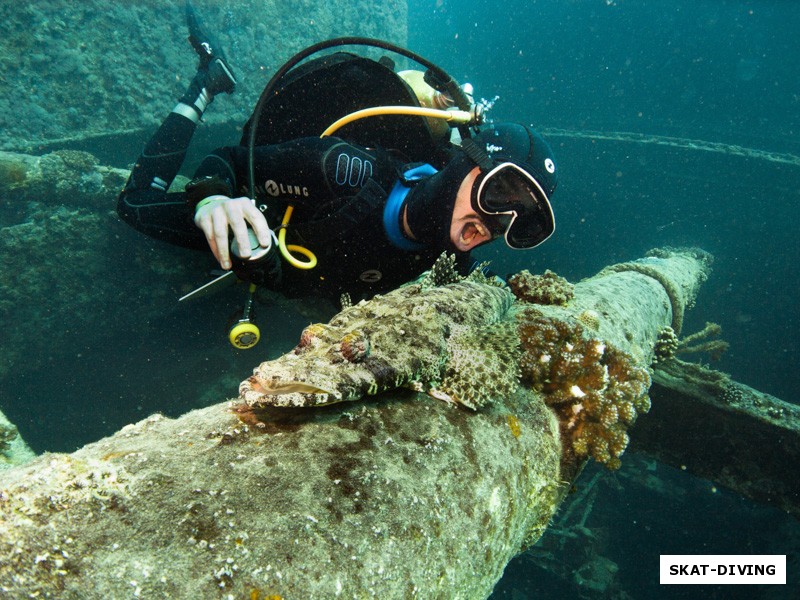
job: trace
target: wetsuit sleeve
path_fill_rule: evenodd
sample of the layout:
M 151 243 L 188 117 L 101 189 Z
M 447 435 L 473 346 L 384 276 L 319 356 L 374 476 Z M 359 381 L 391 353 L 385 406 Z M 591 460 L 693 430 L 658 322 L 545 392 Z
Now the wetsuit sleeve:
M 327 138 L 303 138 L 273 145 L 257 147 L 254 152 L 256 195 L 260 205 L 265 206 L 268 223 L 274 228 L 279 222 L 287 204 L 295 205 L 294 223 L 308 221 L 335 210 L 339 203 L 357 195 L 370 179 L 387 191 L 398 175 L 393 163 L 382 151 L 370 150 L 331 137 Z M 167 193 L 151 186 L 149 178 L 133 178 L 119 199 L 118 210 L 121 217 L 135 228 L 150 236 L 178 245 L 207 250 L 205 235 L 194 225 L 194 208 L 200 200 L 211 195 L 220 194 L 232 197 L 249 195 L 248 150 L 244 145 L 217 148 L 201 161 L 185 193 Z M 143 172 L 140 168 L 134 170 L 134 175 Z
M 185 201 L 183 193 L 167 193 L 145 190 L 135 194 L 125 193 L 121 195 L 117 208 L 119 216 L 135 229 L 151 237 L 176 245 L 196 249 L 203 249 L 208 247 L 205 236 L 193 223 L 193 216 Z
M 372 179 L 388 189 L 396 178 L 396 170 L 390 160 L 380 152 L 348 143 L 338 138 L 314 138 L 310 137 L 254 148 L 254 178 L 258 201 L 283 207 L 292 203 L 299 211 L 297 218 L 310 215 L 321 206 L 342 197 L 351 197 L 359 193 L 368 180 Z M 232 194 L 248 195 L 248 150 L 245 146 L 222 147 L 208 155 L 202 162 L 195 173 L 193 181 L 204 179 L 229 186 Z

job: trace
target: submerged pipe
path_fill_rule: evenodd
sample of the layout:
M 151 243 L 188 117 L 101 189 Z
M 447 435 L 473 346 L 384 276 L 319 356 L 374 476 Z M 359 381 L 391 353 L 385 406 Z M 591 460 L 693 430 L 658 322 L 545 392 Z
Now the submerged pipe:
M 171 420 L 157 414 L 70 454 L 47 454 L 0 476 L 0 590 L 14 597 L 104 598 L 125 596 L 214 598 L 487 597 L 510 559 L 541 536 L 568 486 L 589 455 L 619 460 L 616 442 L 636 417 L 624 411 L 647 409 L 640 392 L 659 329 L 671 324 L 706 275 L 709 260 L 700 252 L 678 251 L 630 263 L 630 268 L 606 271 L 571 288 L 564 281 L 526 276 L 514 280 L 513 293 L 478 277 L 457 281 L 439 264 L 423 281 L 344 310 L 325 327 L 312 328 L 295 351 L 272 363 L 283 380 L 308 378 L 307 363 L 329 361 L 327 372 L 348 393 L 325 398 L 343 403 L 313 408 L 283 408 L 272 405 L 280 395 L 268 386 L 270 363 L 261 364 L 242 391 L 247 401 L 224 402 Z M 286 392 L 315 403 L 321 397 L 298 383 Z M 485 298 L 495 298 L 482 316 L 472 310 Z M 388 385 L 388 373 L 400 377 L 401 389 Z
M 20 435 L 15 425 L 10 422 L 4 413 L 0 409 L 0 471 L 20 465 L 24 464 L 35 458 L 35 454 Z
M 108 208 L 109 194 L 116 194 L 124 185 L 130 173 L 125 170 L 102 165 L 95 156 L 87 152 L 74 150 L 57 150 L 41 156 L 10 152 L 0 151 L 0 202 L 9 204 L 29 201 L 46 203 L 50 205 L 62 204 L 68 206 L 90 207 L 104 210 Z

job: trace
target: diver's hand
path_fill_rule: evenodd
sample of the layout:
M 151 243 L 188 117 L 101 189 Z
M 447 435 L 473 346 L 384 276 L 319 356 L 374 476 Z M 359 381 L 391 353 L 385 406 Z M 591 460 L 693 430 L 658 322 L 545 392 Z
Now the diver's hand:
M 252 228 L 260 245 L 266 248 L 271 245 L 271 231 L 264 216 L 256 207 L 251 199 L 246 197 L 232 198 L 221 195 L 215 195 L 205 199 L 199 204 L 193 221 L 204 233 L 212 252 L 222 268 L 226 270 L 232 268 L 229 250 L 229 228 L 232 232 L 243 258 L 249 258 L 251 245 L 248 234 L 248 225 Z

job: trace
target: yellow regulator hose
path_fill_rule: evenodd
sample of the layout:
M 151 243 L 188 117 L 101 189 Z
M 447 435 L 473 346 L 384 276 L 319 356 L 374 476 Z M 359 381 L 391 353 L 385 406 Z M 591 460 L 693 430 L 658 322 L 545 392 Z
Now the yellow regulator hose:
M 468 123 L 474 119 L 474 115 L 470 112 L 458 110 L 444 110 L 420 107 L 406 106 L 382 106 L 359 110 L 339 119 L 326 129 L 320 137 L 324 137 L 329 136 L 345 125 L 360 119 L 373 116 L 388 115 L 401 115 L 418 116 L 443 119 L 447 121 L 458 123 Z
M 288 205 L 283 218 L 281 227 L 278 234 L 278 245 L 281 252 L 284 257 L 290 264 L 299 269 L 313 269 L 317 264 L 317 259 L 313 252 L 302 246 L 290 244 L 286 245 L 286 227 L 290 219 L 293 212 L 293 205 Z M 295 257 L 292 253 L 292 251 L 305 256 L 308 260 L 304 262 Z

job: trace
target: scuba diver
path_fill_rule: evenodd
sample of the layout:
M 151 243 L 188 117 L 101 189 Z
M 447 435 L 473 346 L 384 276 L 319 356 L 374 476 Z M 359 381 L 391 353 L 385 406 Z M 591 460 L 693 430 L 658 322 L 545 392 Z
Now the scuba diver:
M 210 250 L 223 269 L 250 283 L 273 289 L 288 297 L 323 296 L 338 300 L 344 292 L 357 300 L 390 290 L 419 276 L 444 252 L 455 253 L 457 268 L 465 275 L 473 265 L 471 250 L 501 236 L 510 248 L 535 248 L 553 233 L 554 221 L 549 199 L 557 184 L 556 169 L 551 149 L 538 133 L 525 126 L 505 123 L 476 127 L 478 109 L 472 111 L 473 123 L 458 127 L 461 144 L 451 142 L 451 134 L 435 136 L 429 119 L 416 116 L 383 116 L 361 120 L 340 136 L 322 136 L 308 122 L 326 123 L 350 111 L 346 92 L 359 87 L 386 104 L 420 106 L 419 93 L 384 60 L 376 61 L 341 52 L 303 64 L 265 93 L 248 122 L 240 145 L 217 148 L 202 161 L 183 194 L 166 192 L 180 168 L 198 122 L 216 95 L 234 92 L 237 79 L 219 46 L 203 31 L 191 6 L 187 4 L 189 39 L 201 62 L 188 89 L 144 148 L 117 203 L 121 219 L 146 235 L 182 246 Z M 357 98 L 353 107 L 373 106 L 372 98 Z

